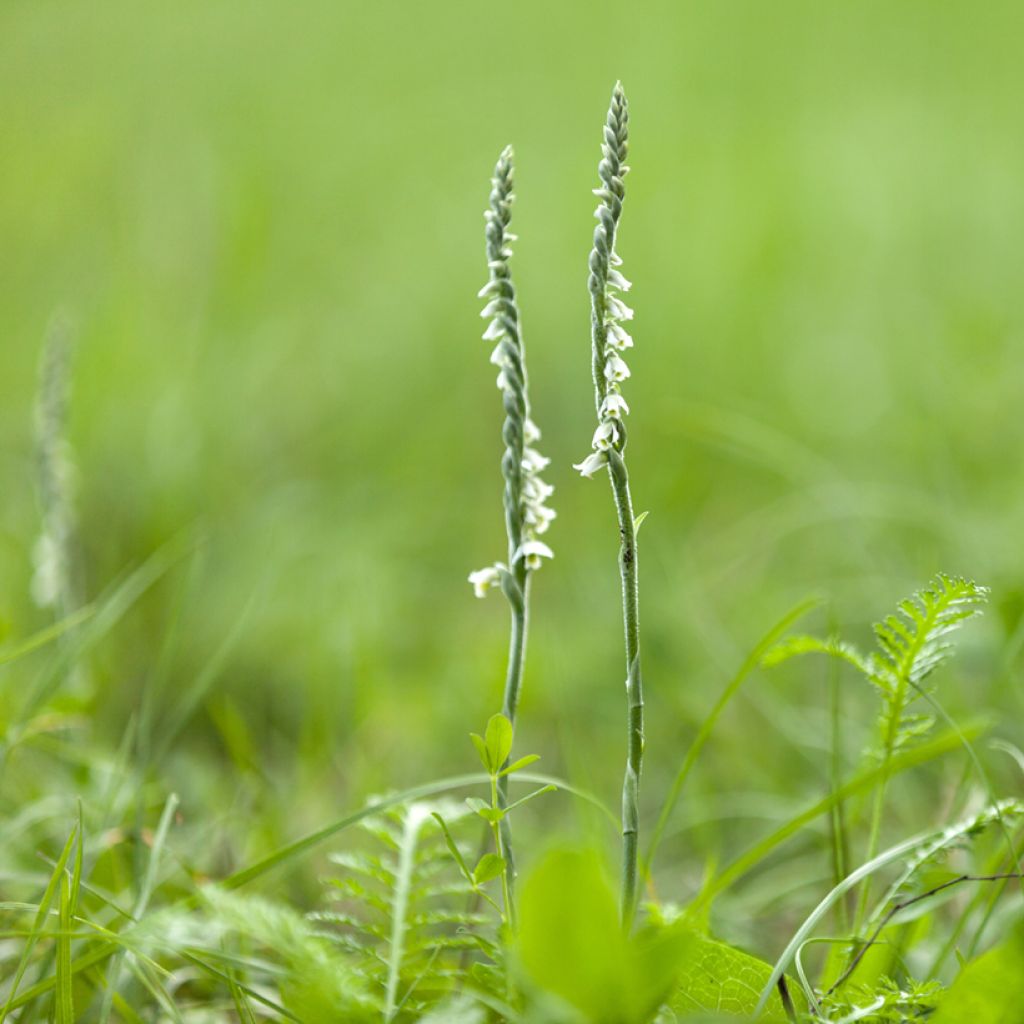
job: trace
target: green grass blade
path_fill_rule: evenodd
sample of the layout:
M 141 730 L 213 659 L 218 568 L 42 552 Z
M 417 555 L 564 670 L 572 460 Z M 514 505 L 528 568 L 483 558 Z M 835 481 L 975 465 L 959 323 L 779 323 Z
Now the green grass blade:
M 153 977 L 154 971 L 144 963 L 133 960 L 129 960 L 129 968 L 132 974 L 151 995 L 156 1005 L 161 1007 L 169 1019 L 177 1024 L 185 1024 L 185 1023 L 173 1000 L 157 977 Z
M 0 666 L 6 666 L 46 646 L 91 618 L 96 612 L 95 605 L 85 605 L 59 621 L 33 634 L 17 644 L 6 645 L 0 649 Z
M 389 808 L 408 802 L 471 786 L 489 784 L 490 776 L 484 773 L 473 773 L 448 778 L 416 786 L 379 800 L 281 848 L 251 865 L 232 874 L 221 882 L 221 886 L 230 890 L 239 888 L 311 850 L 346 829 L 369 817 Z M 522 772 L 510 777 L 515 781 L 553 785 L 602 809 L 617 829 L 618 820 L 599 799 L 557 778 L 533 773 Z
M 152 760 L 157 763 L 164 758 L 181 731 L 187 724 L 217 679 L 243 633 L 256 600 L 252 599 L 246 605 L 213 655 L 196 677 L 193 683 L 177 705 L 170 711 L 160 729 L 160 735 Z
M 160 860 L 175 813 L 179 804 L 179 799 L 176 794 L 171 794 L 167 800 L 158 825 L 153 841 L 148 866 L 133 914 L 135 920 L 140 920 L 146 911 L 155 886 L 157 873 Z
M 809 938 L 815 926 L 847 892 L 879 870 L 936 837 L 937 832 L 931 831 L 901 842 L 878 855 L 850 874 L 823 898 L 799 928 L 773 967 L 772 974 L 764 985 L 754 1014 L 755 1020 L 759 1016 L 774 993 L 779 981 L 797 953 Z M 813 990 L 808 996 L 812 1001 L 814 997 Z
M 827 796 L 816 802 L 765 837 L 734 861 L 719 875 L 709 881 L 696 900 L 699 905 L 706 906 L 718 895 L 744 876 L 780 845 L 818 817 L 830 811 L 837 803 L 871 789 L 889 772 L 890 777 L 933 760 L 961 746 L 961 738 L 958 733 L 946 732 L 920 745 L 896 755 L 887 767 L 880 765 L 858 774 Z M 960 732 L 972 738 L 982 735 L 989 726 L 984 721 L 967 724 Z
M 251 1005 L 246 994 L 232 977 L 229 982 L 229 990 L 233 1000 L 240 1024 L 256 1024 L 256 1017 Z
M 722 713 L 747 678 L 759 665 L 765 654 L 792 625 L 820 604 L 820 599 L 813 597 L 802 601 L 787 612 L 757 643 L 723 691 L 702 724 L 689 748 L 665 799 L 642 863 L 642 875 L 648 876 L 656 852 L 688 776 Z
M 60 877 L 60 908 L 59 912 L 60 932 L 57 941 L 56 976 L 55 1024 L 75 1024 L 75 1015 L 73 997 L 73 976 L 71 968 L 72 903 L 71 884 L 66 872 L 62 871 Z
M 303 1024 L 302 1020 L 293 1014 L 286 1008 L 268 997 L 251 988 L 240 983 L 231 974 L 221 970 L 192 952 L 183 951 L 182 956 L 197 967 L 214 977 L 219 979 L 254 1001 L 271 1009 L 283 1019 Z
M 139 599 L 179 561 L 189 549 L 184 538 L 180 537 L 163 546 L 115 587 L 106 599 L 96 605 L 96 610 L 85 628 L 81 630 L 48 669 L 35 679 L 11 724 L 8 745 L 16 741 L 20 730 L 38 711 L 59 687 L 71 667 L 115 626 Z
M 152 845 L 149 860 L 131 916 L 136 923 L 141 919 L 146 911 L 155 886 L 160 857 L 176 810 L 179 802 L 176 794 L 171 794 L 165 804 Z M 118 988 L 125 955 L 123 951 L 115 956 L 108 972 L 107 984 L 100 1012 L 100 1021 L 104 1024 L 108 1021 L 113 1008 L 113 1001 Z
M 26 942 L 5 1003 L 0 1013 L 0 1024 L 3 1024 L 10 1012 L 22 1003 L 15 1002 L 20 984 L 26 971 L 33 951 L 45 928 L 46 920 L 65 873 L 65 869 L 73 849 L 78 830 L 76 826 L 72 831 L 55 866 L 38 907 L 31 932 Z

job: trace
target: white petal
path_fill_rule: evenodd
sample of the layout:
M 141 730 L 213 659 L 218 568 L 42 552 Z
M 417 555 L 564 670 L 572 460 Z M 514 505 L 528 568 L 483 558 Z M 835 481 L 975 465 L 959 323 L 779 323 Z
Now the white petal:
M 610 420 L 606 420 L 598 426 L 593 436 L 592 445 L 596 450 L 602 451 L 606 450 L 614 444 L 618 438 L 618 430 L 614 421 Z
M 538 534 L 546 532 L 552 520 L 557 517 L 556 511 L 538 503 L 527 503 L 524 519 Z
M 532 448 L 526 446 L 523 453 L 522 466 L 524 470 L 535 473 L 542 471 L 545 467 L 549 465 L 551 460 Z
M 609 270 L 608 277 L 608 281 L 612 286 L 617 288 L 624 292 L 629 291 L 632 286 L 631 282 L 623 276 L 620 272 L 613 268 Z
M 530 444 L 537 442 L 541 439 L 541 432 L 532 419 L 527 418 L 524 424 L 523 434 L 525 443 Z
M 607 325 L 606 334 L 606 340 L 609 345 L 620 351 L 633 347 L 633 339 L 630 334 L 623 329 L 619 324 L 614 322 Z
M 474 593 L 477 598 L 485 597 L 489 589 L 500 584 L 501 571 L 505 569 L 504 565 L 500 563 L 469 573 L 468 580 L 474 588 Z
M 594 452 L 589 455 L 579 464 L 574 464 L 573 468 L 579 471 L 582 476 L 586 478 L 590 478 L 606 465 L 608 460 L 606 452 Z
M 523 487 L 524 495 L 528 501 L 542 502 L 554 493 L 554 487 L 546 483 L 540 478 L 536 476 L 530 475 L 524 481 Z
M 617 393 L 609 393 L 603 401 L 600 410 L 600 415 L 620 419 L 622 415 L 629 413 L 629 408 L 627 403 L 623 396 Z
M 483 340 L 491 341 L 501 339 L 505 334 L 505 330 L 500 324 L 498 320 L 493 320 L 488 326 L 482 336 Z
M 615 296 L 608 297 L 608 315 L 615 320 L 632 320 L 634 315 L 634 311 Z
M 553 558 L 554 554 L 548 545 L 538 539 L 528 539 L 522 543 L 516 551 L 513 558 L 513 564 L 521 558 L 525 558 L 529 568 L 539 568 L 541 558 Z
M 611 354 L 606 361 L 604 369 L 604 374 L 607 380 L 614 382 L 620 382 L 630 377 L 631 373 L 627 365 L 618 355 Z

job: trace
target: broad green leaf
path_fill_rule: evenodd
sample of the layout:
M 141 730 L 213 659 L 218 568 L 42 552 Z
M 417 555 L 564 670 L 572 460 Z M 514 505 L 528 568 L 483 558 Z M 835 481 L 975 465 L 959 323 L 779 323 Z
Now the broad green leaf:
M 668 1003 L 677 1014 L 686 1015 L 714 1013 L 724 1018 L 750 1019 L 756 1008 L 761 990 L 772 974 L 771 965 L 740 950 L 692 931 L 686 937 L 685 949 L 682 955 L 683 964 L 676 988 Z M 780 996 L 777 991 L 769 1001 L 759 1021 L 769 1024 L 786 1024 L 788 1018 Z M 802 996 L 793 984 L 787 988 L 798 1007 L 803 1007 Z
M 676 927 L 648 929 L 629 940 L 622 931 L 614 892 L 597 855 L 588 851 L 563 850 L 550 853 L 523 885 L 517 953 L 520 966 L 534 988 L 563 1001 L 581 1013 L 590 1024 L 646 1024 L 671 991 L 686 936 Z
M 513 727 L 508 718 L 499 713 L 491 717 L 488 722 L 485 735 L 486 752 L 489 759 L 489 765 L 488 770 L 493 774 L 497 773 L 505 763 L 512 749 L 513 737 Z
M 947 994 L 940 1003 L 939 1008 L 932 1020 L 933 1024 L 1018 1024 L 1024 1017 L 1024 931 L 1020 931 L 1014 937 L 968 964 L 961 972 Z
M 474 869 L 472 878 L 475 884 L 480 885 L 500 876 L 505 870 L 506 864 L 504 858 L 494 853 L 487 853 L 480 860 Z

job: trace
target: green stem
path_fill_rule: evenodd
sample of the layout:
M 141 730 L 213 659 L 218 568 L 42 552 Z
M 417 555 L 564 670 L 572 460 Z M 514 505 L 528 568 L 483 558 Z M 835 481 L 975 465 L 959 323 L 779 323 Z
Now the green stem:
M 632 928 L 638 896 L 639 792 L 644 745 L 644 711 L 640 661 L 638 563 L 634 517 L 626 466 L 622 455 L 614 448 L 609 451 L 609 474 L 617 511 L 621 541 L 619 560 L 622 588 L 627 678 L 627 759 L 624 777 L 622 803 L 622 827 L 623 849 L 621 910 L 623 926 L 627 932 Z
M 515 723 L 524 669 L 528 627 L 528 604 L 530 573 L 521 559 L 514 569 L 514 578 L 519 590 L 508 595 L 511 612 L 511 629 L 508 665 L 503 699 L 502 712 L 514 727 Z M 514 900 L 516 873 L 510 820 L 507 814 L 501 821 L 500 831 L 503 850 L 498 851 L 506 860 L 505 876 L 510 909 Z M 497 806 L 503 810 L 508 806 L 508 775 L 500 777 L 497 783 Z M 514 913 L 510 910 L 510 921 Z
M 510 848 L 506 846 L 503 834 L 506 819 L 502 819 L 501 824 L 491 823 L 496 853 L 505 860 L 505 869 L 501 872 L 502 892 L 505 924 L 514 933 L 516 925 L 516 916 L 512 896 L 512 874 L 509 866 L 510 858 Z M 499 780 L 492 775 L 491 784 L 492 807 L 499 807 Z
M 867 860 L 873 859 L 877 854 L 880 841 L 881 825 L 887 788 L 891 773 L 891 764 L 896 744 L 901 711 L 905 704 L 906 682 L 901 678 L 898 683 L 896 693 L 891 697 L 884 739 L 882 767 L 882 775 L 874 797 L 867 852 Z M 854 934 L 859 935 L 867 912 L 870 895 L 870 885 L 867 879 L 861 889 L 854 918 Z

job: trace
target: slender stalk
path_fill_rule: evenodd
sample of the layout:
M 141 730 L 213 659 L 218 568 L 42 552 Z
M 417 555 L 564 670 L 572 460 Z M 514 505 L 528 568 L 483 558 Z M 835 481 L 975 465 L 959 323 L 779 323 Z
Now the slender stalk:
M 892 707 L 883 740 L 882 774 L 874 795 L 869 832 L 866 860 L 871 860 L 876 856 L 880 842 L 881 827 L 886 795 L 891 774 L 891 761 L 894 753 L 900 717 L 900 709 L 903 705 L 906 687 L 901 678 L 896 695 L 892 700 Z M 854 934 L 859 935 L 867 912 L 870 895 L 870 880 L 866 880 L 859 894 L 854 917 Z
M 517 587 L 515 593 L 521 596 L 521 602 L 510 598 L 511 620 L 510 645 L 502 708 L 502 713 L 515 725 L 524 668 L 528 629 L 528 610 L 530 575 L 521 561 L 514 574 Z M 509 814 L 501 822 L 501 848 L 499 852 L 506 860 L 506 881 L 508 888 L 508 902 L 510 922 L 514 923 L 513 899 L 516 871 Z M 497 806 L 505 810 L 508 804 L 509 775 L 499 777 L 497 784 Z
M 619 561 L 622 588 L 627 678 L 627 757 L 622 796 L 622 826 L 623 850 L 621 909 L 624 929 L 630 931 L 635 913 L 638 885 L 639 793 L 644 743 L 644 711 L 640 665 L 638 562 L 635 521 L 624 454 L 626 442 L 625 416 L 630 411 L 619 387 L 631 374 L 620 354 L 633 346 L 633 340 L 621 324 L 634 316 L 618 295 L 632 287 L 616 268 L 622 263 L 614 248 L 625 195 L 624 178 L 629 169 L 625 163 L 628 147 L 628 105 L 621 84 L 616 82 L 603 132 L 602 155 L 598 168 L 600 187 L 594 190 L 600 201 L 595 213 L 598 222 L 589 259 L 588 289 L 591 299 L 592 372 L 598 421 L 592 442 L 593 453 L 575 467 L 588 478 L 607 465 L 618 518 L 621 543 Z
M 508 147 L 500 155 L 492 177 L 485 236 L 489 279 L 479 296 L 488 300 L 482 315 L 490 320 L 483 339 L 496 343 L 490 360 L 499 370 L 496 384 L 501 392 L 505 416 L 502 426 L 503 451 L 501 467 L 504 482 L 503 505 L 508 545 L 508 559 L 469 575 L 478 597 L 498 585 L 509 602 L 511 617 L 509 656 L 502 705 L 503 714 L 514 727 L 524 672 L 528 627 L 529 576 L 553 553 L 540 538 L 556 514 L 544 504 L 554 490 L 538 476 L 549 462 L 532 446 L 541 436 L 530 416 L 527 376 L 520 318 L 510 265 L 514 235 L 508 230 L 514 198 L 512 152 Z M 506 863 L 507 903 L 511 920 L 514 913 L 515 863 L 508 815 L 495 830 L 496 844 Z M 508 777 L 500 778 L 494 794 L 502 810 L 508 806 Z
M 638 883 L 639 791 L 644 745 L 644 706 L 640 668 L 639 603 L 638 565 L 634 517 L 625 462 L 614 448 L 609 457 L 610 477 L 618 515 L 621 544 L 619 559 L 621 577 L 627 675 L 627 757 L 622 796 L 622 826 L 623 850 L 621 903 L 623 924 L 627 930 L 631 927 L 636 908 Z
M 514 875 L 508 864 L 511 856 L 510 833 L 506 828 L 508 814 L 500 823 L 492 823 L 493 840 L 497 854 L 505 860 L 506 868 L 501 875 L 502 894 L 505 920 L 510 930 L 515 932 L 517 921 L 513 899 L 514 885 Z M 492 807 L 502 807 L 507 806 L 507 786 L 501 786 L 498 779 L 492 776 L 491 783 Z M 505 798 L 499 795 L 503 787 L 506 792 Z M 500 781 L 505 783 L 506 776 Z

